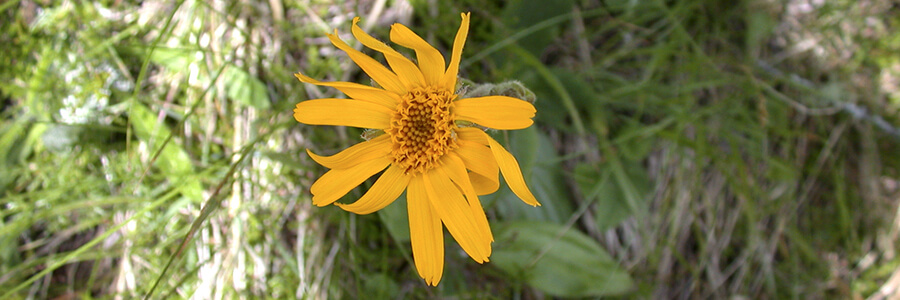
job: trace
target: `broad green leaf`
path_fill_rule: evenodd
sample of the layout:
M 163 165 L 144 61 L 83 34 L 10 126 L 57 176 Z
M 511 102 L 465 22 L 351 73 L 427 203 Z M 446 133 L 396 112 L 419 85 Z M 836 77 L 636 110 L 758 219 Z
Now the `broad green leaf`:
M 628 273 L 602 248 L 593 240 L 573 228 L 551 223 L 530 221 L 494 224 L 496 245 L 490 262 L 513 278 L 522 280 L 533 287 L 553 296 L 562 297 L 591 297 L 623 294 L 632 287 L 632 281 Z
M 772 16 L 773 15 L 765 10 L 755 9 L 750 9 L 745 16 L 747 28 L 744 40 L 748 55 L 750 55 L 749 59 L 759 59 L 759 55 L 764 48 L 765 48 L 766 42 L 770 37 L 778 23 Z
M 264 83 L 244 70 L 229 64 L 222 75 L 222 78 L 227 97 L 245 105 L 260 109 L 266 109 L 270 107 L 270 103 L 267 89 Z M 190 65 L 199 61 L 203 57 L 204 53 L 196 49 L 186 48 L 182 49 L 176 48 L 157 48 L 153 53 L 150 60 L 167 68 L 175 72 L 180 72 L 187 69 Z M 200 84 L 204 87 L 210 84 L 210 75 L 203 75 L 198 77 Z
M 140 102 L 132 101 L 130 120 L 134 128 L 136 136 L 141 140 L 147 143 L 151 156 L 160 150 L 159 156 L 154 163 L 169 179 L 173 184 L 180 188 L 185 197 L 194 201 L 201 201 L 202 186 L 199 181 L 193 174 L 193 165 L 186 151 L 172 140 L 166 141 L 172 133 L 165 124 L 157 121 L 156 115 Z
M 4 167 L 21 163 L 25 160 L 24 159 L 21 154 L 21 143 L 25 135 L 27 127 L 23 124 L 8 123 L 3 126 L 0 132 L 0 153 L 4 159 L 0 163 L 4 163 Z
M 223 75 L 226 88 L 226 92 L 228 97 L 245 105 L 260 109 L 266 109 L 270 107 L 270 103 L 268 93 L 265 84 L 255 77 L 241 69 L 231 66 L 226 69 Z
M 590 201 L 595 201 L 594 210 L 594 216 L 599 230 L 605 230 L 617 225 L 635 214 L 629 202 L 634 203 L 637 209 L 646 209 L 652 188 L 652 184 L 647 173 L 640 164 L 635 162 L 621 161 L 622 172 L 616 172 L 614 164 L 608 163 L 601 164 L 597 167 L 587 163 L 578 164 L 575 168 L 575 180 L 585 200 Z
M 17 244 L 18 235 L 6 234 L 8 235 L 0 235 L 0 272 L 6 274 L 10 274 L 10 269 L 20 264 L 22 260 L 22 251 L 18 250 Z M 0 229 L 10 226 L 7 221 L 5 221 L 0 217 Z
M 631 121 L 623 128 L 616 131 L 616 138 L 613 142 L 618 150 L 616 153 L 625 160 L 631 162 L 640 162 L 646 160 L 657 141 L 655 134 L 673 122 L 675 118 L 669 118 L 652 125 L 641 124 L 636 121 Z
M 35 123 L 19 121 L 4 124 L 0 129 L 0 167 L 3 171 L 0 174 L 0 195 L 4 195 L 6 191 L 6 187 L 15 180 L 16 176 L 11 170 L 14 166 L 24 165 L 27 159 L 36 151 L 40 151 L 38 141 L 43 133 L 47 130 L 48 126 L 43 123 Z
M 191 48 L 167 48 L 159 47 L 154 50 L 150 58 L 152 62 L 163 66 L 170 70 L 181 72 L 188 69 L 190 65 L 202 59 L 203 55 L 199 50 Z M 150 49 L 137 49 L 138 52 L 148 52 Z

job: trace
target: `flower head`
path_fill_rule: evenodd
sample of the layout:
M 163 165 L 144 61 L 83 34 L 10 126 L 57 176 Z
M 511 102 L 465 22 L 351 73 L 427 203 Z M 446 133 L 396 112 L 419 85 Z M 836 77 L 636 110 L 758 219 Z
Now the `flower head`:
M 468 32 L 469 16 L 466 12 L 456 36 L 449 65 L 445 68 L 446 63 L 441 53 L 404 25 L 394 23 L 390 32 L 391 42 L 414 50 L 418 64 L 366 33 L 357 25 L 359 18 L 353 20 L 352 33 L 362 44 L 384 55 L 390 69 L 342 41 L 336 33 L 327 35 L 334 45 L 347 53 L 352 60 L 381 87 L 374 87 L 348 82 L 321 82 L 299 73 L 294 74 L 300 81 L 322 86 L 334 87 L 348 95 L 352 99 L 315 99 L 299 103 L 294 110 L 294 118 L 301 123 L 317 125 L 338 125 L 383 130 L 383 134 L 350 147 L 334 155 L 326 157 L 306 151 L 315 161 L 330 169 L 312 185 L 313 203 L 318 206 L 330 205 L 377 172 L 384 171 L 371 188 L 356 202 L 348 204 L 336 203 L 340 208 L 359 214 L 369 214 L 387 206 L 407 191 L 410 236 L 416 269 L 429 285 L 437 285 L 441 278 L 443 269 L 443 225 L 470 257 L 480 263 L 489 261 L 493 237 L 478 196 L 492 193 L 499 188 L 498 172 L 502 174 L 511 190 L 526 203 L 535 206 L 539 204 L 526 185 L 516 159 L 496 141 L 478 127 L 461 125 L 472 123 L 489 128 L 508 130 L 529 127 L 536 111 L 533 105 L 525 101 L 505 96 L 490 96 L 460 99 L 456 93 L 457 77 L 461 54 Z

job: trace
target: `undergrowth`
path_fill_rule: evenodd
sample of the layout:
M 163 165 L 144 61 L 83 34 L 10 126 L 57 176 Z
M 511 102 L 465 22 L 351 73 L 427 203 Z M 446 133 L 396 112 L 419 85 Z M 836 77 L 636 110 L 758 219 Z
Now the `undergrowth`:
M 896 217 L 900 188 L 900 108 L 897 13 L 888 1 L 636 1 L 566 0 L 549 7 L 542 1 L 282 1 L 233 2 L 177 1 L 10 1 L 0 4 L 0 37 L 6 46 L 0 62 L 0 196 L 0 298 L 114 297 L 183 298 L 246 297 L 299 298 L 521 298 L 618 296 L 625 298 L 826 298 L 895 297 L 899 283 Z M 477 82 L 521 81 L 537 95 L 537 127 L 494 136 L 515 153 L 542 208 L 524 207 L 507 188 L 482 199 L 496 236 L 491 264 L 477 265 L 449 241 L 444 279 L 437 288 L 426 287 L 413 268 L 403 199 L 374 215 L 357 216 L 333 207 L 312 207 L 308 188 L 325 170 L 305 155 L 305 148 L 329 155 L 360 141 L 361 129 L 302 125 L 293 120 L 290 109 L 302 100 L 343 96 L 337 91 L 301 84 L 291 74 L 300 71 L 319 80 L 369 83 L 369 79 L 324 37 L 336 27 L 345 35 L 355 15 L 372 35 L 388 41 L 388 24 L 402 21 L 446 53 L 450 50 L 460 11 L 471 11 L 473 20 L 460 75 Z M 360 187 L 341 200 L 349 203 L 363 194 Z

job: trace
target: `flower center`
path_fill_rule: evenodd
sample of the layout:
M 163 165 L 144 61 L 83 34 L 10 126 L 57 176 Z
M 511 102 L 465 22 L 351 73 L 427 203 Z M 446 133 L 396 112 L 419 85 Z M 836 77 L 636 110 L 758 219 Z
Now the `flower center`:
M 393 145 L 392 150 L 395 165 L 405 169 L 406 173 L 411 175 L 424 172 L 436 166 L 441 157 L 456 147 L 455 125 L 450 113 L 452 102 L 456 95 L 447 90 L 434 87 L 425 87 L 414 89 L 402 96 L 387 132 L 391 137 Z

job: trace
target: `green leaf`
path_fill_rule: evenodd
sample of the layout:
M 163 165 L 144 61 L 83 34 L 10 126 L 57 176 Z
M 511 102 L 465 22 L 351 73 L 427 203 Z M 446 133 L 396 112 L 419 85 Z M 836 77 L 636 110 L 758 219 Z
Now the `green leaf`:
M 193 201 L 201 201 L 202 186 L 197 178 L 193 174 L 193 165 L 186 151 L 169 138 L 172 134 L 168 127 L 162 122 L 157 122 L 156 116 L 142 103 L 135 101 L 131 101 L 130 120 L 137 137 L 148 144 L 152 155 L 159 154 L 154 163 L 170 181 L 179 188 L 184 196 Z
M 635 162 L 621 161 L 622 171 L 616 171 L 616 166 L 610 163 L 601 164 L 597 167 L 588 163 L 578 164 L 575 168 L 575 180 L 584 198 L 589 201 L 595 199 L 594 216 L 599 230 L 605 230 L 615 226 L 635 214 L 629 202 L 634 203 L 637 209 L 646 210 L 652 190 L 652 183 L 649 176 L 639 163 Z
M 199 50 L 191 48 L 164 48 L 160 47 L 153 50 L 150 60 L 155 63 L 163 66 L 170 70 L 177 71 L 187 70 L 190 65 L 202 59 L 203 55 Z M 139 53 L 149 52 L 150 49 L 139 48 L 134 50 Z
M 18 121 L 6 123 L 0 126 L 0 170 L 4 170 L 0 174 L 0 195 L 5 195 L 7 186 L 13 182 L 17 176 L 12 170 L 18 166 L 24 166 L 31 155 L 35 152 L 40 151 L 40 147 L 38 141 L 43 133 L 48 130 L 47 124 L 29 122 L 18 120 Z
M 225 84 L 227 88 L 226 92 L 228 97 L 245 105 L 260 109 L 268 109 L 270 106 L 269 96 L 265 85 L 262 81 L 243 70 L 235 67 L 228 67 L 223 75 Z
M 617 131 L 615 140 L 613 141 L 616 148 L 618 149 L 617 154 L 626 161 L 633 162 L 640 162 L 645 160 L 653 149 L 657 141 L 655 134 L 670 124 L 674 122 L 675 118 L 668 118 L 653 125 L 642 124 L 636 121 L 629 120 L 627 125 Z
M 232 65 L 229 65 L 221 76 L 224 83 L 227 97 L 245 105 L 260 109 L 267 109 L 271 106 L 267 89 L 265 84 L 257 78 L 251 75 L 246 71 Z M 185 48 L 158 48 L 151 54 L 151 61 L 166 67 L 166 68 L 175 72 L 179 72 L 188 68 L 192 64 L 197 63 L 205 54 L 197 49 Z M 202 75 L 197 77 L 201 85 L 205 86 L 209 84 L 210 76 Z
M 632 280 L 627 272 L 621 268 L 613 258 L 593 240 L 574 229 L 556 224 L 543 222 L 514 222 L 495 224 L 495 248 L 491 259 L 492 263 L 512 277 L 524 281 L 533 287 L 548 294 L 559 297 L 592 297 L 608 295 L 620 295 L 628 291 L 632 285 Z
M 748 9 L 746 15 L 745 15 L 747 27 L 744 41 L 746 46 L 747 51 L 750 55 L 749 59 L 759 59 L 760 53 L 766 46 L 766 42 L 770 37 L 778 23 L 779 22 L 772 17 L 772 14 L 763 9 L 757 9 Z M 745 4 L 749 6 L 754 6 L 750 4 Z
M 6 159 L 0 160 L 4 167 L 10 166 L 23 163 L 25 158 L 22 154 L 21 144 L 23 142 L 28 124 L 24 122 L 11 123 L 4 124 L 0 129 L 0 154 Z

